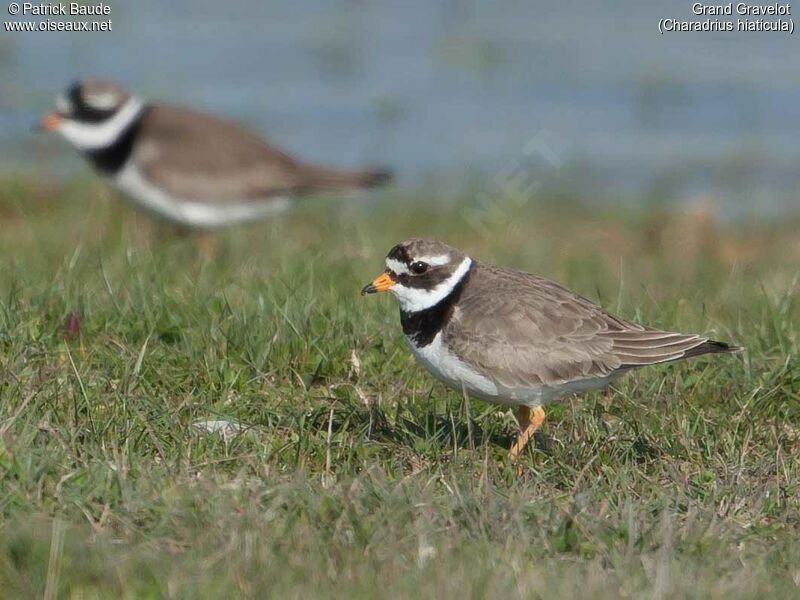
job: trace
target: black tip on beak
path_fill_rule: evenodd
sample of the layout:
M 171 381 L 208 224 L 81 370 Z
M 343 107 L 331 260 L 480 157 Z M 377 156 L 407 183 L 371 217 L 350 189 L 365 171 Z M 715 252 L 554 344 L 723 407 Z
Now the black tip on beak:
M 378 291 L 374 284 L 372 283 L 371 283 L 362 288 L 361 292 L 360 292 L 362 296 L 375 293 Z

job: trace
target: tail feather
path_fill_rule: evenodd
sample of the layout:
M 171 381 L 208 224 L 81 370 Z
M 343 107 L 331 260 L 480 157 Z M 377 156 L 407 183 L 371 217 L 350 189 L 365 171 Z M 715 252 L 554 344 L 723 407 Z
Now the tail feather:
M 723 342 L 712 340 L 706 340 L 701 344 L 685 352 L 684 357 L 685 358 L 706 354 L 723 353 L 737 353 L 743 351 L 743 347 L 733 345 Z
M 323 167 L 314 167 L 306 170 L 303 189 L 309 191 L 325 189 L 360 189 L 376 187 L 391 182 L 394 177 L 392 170 L 379 168 L 349 171 Z
M 611 336 L 613 340 L 613 347 L 612 351 L 621 364 L 621 369 L 633 368 L 678 360 L 706 354 L 741 352 L 744 348 L 726 343 L 707 339 L 694 334 L 684 334 L 646 330 L 637 335 L 620 335 L 624 332 L 614 332 Z
M 375 168 L 363 172 L 362 177 L 363 184 L 367 187 L 374 187 L 388 184 L 392 182 L 394 178 L 394 174 L 392 170 L 387 168 Z

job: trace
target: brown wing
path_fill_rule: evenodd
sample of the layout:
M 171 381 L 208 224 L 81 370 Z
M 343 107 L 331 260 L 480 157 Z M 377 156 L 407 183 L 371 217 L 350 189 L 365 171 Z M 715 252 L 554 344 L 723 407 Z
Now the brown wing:
M 239 202 L 307 192 L 323 189 L 368 187 L 384 182 L 389 175 L 381 171 L 344 171 L 311 165 L 293 158 L 237 124 L 209 115 L 184 108 L 165 105 L 155 105 L 147 108 L 141 123 L 140 139 L 144 140 L 137 149 L 137 158 L 144 175 L 176 198 L 198 201 Z
M 645 327 L 616 317 L 584 298 L 556 283 L 538 276 L 477 263 L 445 333 L 445 339 L 451 350 L 498 384 L 511 388 L 561 384 L 586 378 L 605 377 L 629 368 L 668 361 L 709 352 L 734 351 L 733 347 L 696 335 L 667 332 Z

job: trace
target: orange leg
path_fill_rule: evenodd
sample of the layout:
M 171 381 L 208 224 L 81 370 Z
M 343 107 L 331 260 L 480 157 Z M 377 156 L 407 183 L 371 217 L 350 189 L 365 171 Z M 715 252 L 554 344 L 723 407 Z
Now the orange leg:
M 540 406 L 530 407 L 523 406 L 518 409 L 517 415 L 521 432 L 509 452 L 509 459 L 514 462 L 519 456 L 535 433 L 539 429 L 545 418 L 545 412 Z
M 216 257 L 217 241 L 213 233 L 207 232 L 201 232 L 195 235 L 195 242 L 200 253 L 206 260 L 212 260 Z

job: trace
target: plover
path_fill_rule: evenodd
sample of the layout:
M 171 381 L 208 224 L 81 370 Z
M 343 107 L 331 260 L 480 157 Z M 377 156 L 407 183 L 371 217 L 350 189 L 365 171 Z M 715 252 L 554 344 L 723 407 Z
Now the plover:
M 385 260 L 385 271 L 361 290 L 362 295 L 389 291 L 399 300 L 401 327 L 413 354 L 436 378 L 469 396 L 516 407 L 520 432 L 508 455 L 515 460 L 544 420 L 544 404 L 571 394 L 603 388 L 619 376 L 635 368 L 707 354 L 739 352 L 742 348 L 694 334 L 683 334 L 651 328 L 620 318 L 555 282 L 536 275 L 482 263 L 443 242 L 413 238 L 392 247 Z
M 185 107 L 147 103 L 110 80 L 88 79 L 73 83 L 56 99 L 55 110 L 42 118 L 41 128 L 59 133 L 136 206 L 168 222 L 191 229 L 210 229 L 270 217 L 288 208 L 294 197 L 322 190 L 356 190 L 383 184 L 391 179 L 391 173 L 381 169 L 349 171 L 313 165 L 289 156 L 257 135 L 232 122 Z

